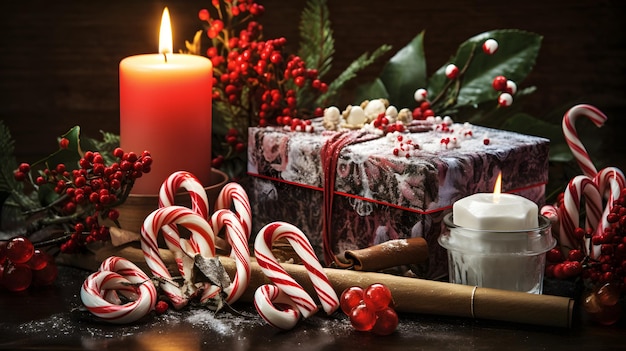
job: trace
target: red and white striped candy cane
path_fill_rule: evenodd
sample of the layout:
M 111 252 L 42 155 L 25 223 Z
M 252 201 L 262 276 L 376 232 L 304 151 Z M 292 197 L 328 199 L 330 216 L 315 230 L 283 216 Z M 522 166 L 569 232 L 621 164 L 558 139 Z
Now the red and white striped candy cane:
M 250 238 L 252 223 L 251 206 L 246 192 L 240 184 L 232 182 L 225 185 L 221 191 L 216 201 L 215 208 L 216 210 L 225 209 L 231 209 L 231 206 L 234 207 L 235 212 L 241 223 L 247 238 Z
M 235 302 L 243 293 L 247 287 L 249 282 L 251 273 L 250 262 L 250 250 L 248 244 L 248 238 L 243 227 L 235 213 L 226 209 L 222 209 L 216 211 L 211 218 L 211 222 L 214 233 L 219 233 L 221 228 L 225 228 L 225 235 L 231 247 L 231 252 L 230 257 L 234 259 L 236 264 L 236 273 L 231 281 L 231 285 L 223 289 L 226 294 L 226 300 L 229 304 Z
M 551 228 L 553 237 L 558 238 L 560 237 L 560 223 L 559 212 L 558 208 L 554 205 L 544 205 L 540 210 L 540 214 L 546 217 L 551 223 Z
M 206 192 L 199 180 L 192 174 L 186 171 L 177 171 L 169 176 L 162 184 L 159 193 L 159 208 L 174 205 L 175 194 L 179 189 L 184 188 L 189 194 L 191 200 L 192 210 L 200 215 L 204 218 L 208 220 L 209 207 Z
M 206 192 L 198 179 L 193 174 L 186 171 L 177 171 L 168 176 L 161 186 L 159 193 L 159 208 L 167 207 L 174 205 L 175 196 L 178 190 L 182 188 L 186 190 L 190 197 L 191 203 L 191 210 L 199 215 L 204 219 L 208 218 L 209 207 Z M 184 277 L 190 274 L 186 272 L 183 266 L 183 261 L 186 256 L 180 246 L 181 242 L 176 224 L 170 223 L 163 227 L 163 232 L 164 238 L 168 247 L 174 254 L 179 270 Z
M 189 299 L 197 294 L 198 288 L 193 281 L 193 268 L 195 255 L 199 254 L 205 257 L 215 257 L 214 233 L 208 222 L 198 214 L 188 208 L 180 206 L 168 206 L 154 211 L 145 218 L 141 231 L 141 245 L 146 262 L 154 275 L 161 280 L 160 286 L 175 308 L 179 309 L 187 304 Z M 179 270 L 185 281 L 181 284 L 175 282 L 160 256 L 157 240 L 158 234 L 163 227 L 171 224 L 178 224 L 189 230 L 191 234 L 189 240 L 181 239 L 176 231 L 165 234 L 167 230 L 163 230 L 166 243 L 175 256 Z
M 594 181 L 597 185 L 600 192 L 604 197 L 606 201 L 606 204 L 601 218 L 601 222 L 594 235 L 599 235 L 603 234 L 605 230 L 611 226 L 607 219 L 608 214 L 611 212 L 615 199 L 619 198 L 621 191 L 626 185 L 626 180 L 623 172 L 619 168 L 613 167 L 607 167 L 600 170 L 594 178 Z M 600 253 L 600 245 L 595 245 L 593 248 L 593 257 L 599 257 Z
M 563 204 L 559 209 L 559 213 L 558 217 L 560 221 L 559 237 L 561 245 L 571 248 L 582 248 L 584 241 L 574 236 L 575 230 L 579 227 L 581 199 L 584 195 L 585 200 L 586 216 L 585 226 L 592 229 L 596 228 L 600 220 L 602 213 L 602 199 L 596 183 L 590 178 L 586 176 L 580 175 L 575 177 L 569 182 L 564 194 Z
M 269 323 L 281 328 L 293 326 L 297 323 L 300 317 L 306 318 L 318 311 L 316 303 L 300 284 L 293 279 L 280 265 L 271 251 L 272 243 L 276 240 L 286 238 L 300 258 L 301 258 L 324 310 L 329 314 L 333 313 L 339 306 L 339 300 L 312 248 L 310 243 L 302 231 L 289 223 L 279 222 L 267 224 L 258 234 L 255 241 L 255 254 L 257 261 L 263 272 L 289 299 L 285 298 L 273 288 L 259 287 L 255 293 L 255 304 L 260 315 Z M 284 304 L 286 299 L 291 301 L 287 303 L 292 309 L 285 311 L 276 308 L 270 301 L 280 297 L 280 301 L 273 300 L 278 303 Z
M 571 150 L 577 162 L 586 176 L 593 177 L 597 174 L 596 168 L 590 158 L 585 147 L 580 140 L 575 127 L 576 120 L 580 117 L 585 117 L 592 121 L 597 127 L 601 127 L 607 119 L 607 118 L 600 110 L 593 106 L 585 104 L 579 104 L 569 109 L 564 116 L 562 123 L 562 127 L 565 139 Z
M 140 319 L 153 310 L 157 300 L 157 293 L 156 288 L 148 276 L 131 262 L 123 258 L 112 256 L 103 261 L 98 271 L 88 276 L 81 288 L 81 299 L 86 308 L 95 315 L 109 322 L 119 324 L 130 323 Z M 123 295 L 132 302 L 122 304 L 118 294 Z

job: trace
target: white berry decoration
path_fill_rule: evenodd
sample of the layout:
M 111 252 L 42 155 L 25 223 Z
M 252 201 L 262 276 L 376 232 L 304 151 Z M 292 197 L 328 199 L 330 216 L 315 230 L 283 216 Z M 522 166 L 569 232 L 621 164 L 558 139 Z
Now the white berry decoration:
M 492 39 L 487 39 L 483 44 L 482 48 L 485 53 L 489 55 L 491 55 L 495 53 L 498 49 L 498 43 L 496 40 Z
M 513 98 L 511 94 L 505 92 L 505 93 L 500 94 L 500 95 L 498 98 L 498 102 L 499 106 L 503 107 L 507 107 L 511 105 L 513 101 Z
M 508 94 L 514 95 L 517 91 L 517 86 L 515 82 L 511 80 L 507 80 L 506 85 L 505 92 L 510 93 Z
M 426 89 L 420 88 L 416 90 L 414 94 L 414 98 L 416 102 L 422 102 L 426 100 L 428 93 Z
M 445 73 L 447 78 L 452 79 L 456 78 L 459 72 L 459 70 L 457 66 L 453 64 L 448 64 L 450 65 L 446 66 Z

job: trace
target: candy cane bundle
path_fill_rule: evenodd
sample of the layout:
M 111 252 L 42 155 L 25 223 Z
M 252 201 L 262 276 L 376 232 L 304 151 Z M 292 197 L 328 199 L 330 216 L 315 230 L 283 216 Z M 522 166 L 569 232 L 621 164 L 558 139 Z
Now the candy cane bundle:
M 188 208 L 180 206 L 168 206 L 156 210 L 146 217 L 141 230 L 141 245 L 146 262 L 152 273 L 160 281 L 159 285 L 174 307 L 178 309 L 186 305 L 189 299 L 196 296 L 200 287 L 194 283 L 193 268 L 195 255 L 199 254 L 205 257 L 215 257 L 214 233 L 207 221 L 198 214 Z M 165 242 L 174 255 L 180 273 L 184 280 L 181 284 L 175 281 L 160 256 L 157 240 L 160 229 L 170 225 L 181 225 L 190 231 L 191 235 L 189 240 L 180 238 L 176 231 L 164 231 Z
M 306 269 L 323 308 L 327 314 L 332 314 L 339 306 L 338 298 L 312 248 L 304 233 L 296 227 L 290 224 L 282 222 L 275 222 L 267 225 L 259 232 L 255 241 L 255 254 L 257 261 L 263 272 L 276 286 L 266 285 L 259 287 L 255 293 L 254 300 L 258 312 L 268 323 L 282 329 L 290 329 L 299 321 L 300 317 L 306 318 L 317 312 L 318 308 L 314 300 L 299 283 L 294 280 L 280 265 L 271 251 L 272 243 L 276 240 L 285 238 L 292 246 L 301 259 Z M 289 307 L 279 309 L 276 305 Z
M 575 128 L 576 119 L 583 117 L 587 118 L 598 127 L 602 126 L 608 118 L 601 111 L 591 105 L 581 104 L 573 107 L 567 111 L 563 118 L 562 126 L 565 139 L 584 175 L 573 178 L 565 189 L 563 203 L 557 208 L 550 205 L 542 207 L 542 214 L 546 215 L 554 223 L 558 222 L 558 236 L 560 244 L 567 248 L 577 248 L 583 245 L 590 257 L 598 257 L 600 253 L 600 246 L 596 245 L 590 248 L 591 243 L 587 237 L 583 241 L 574 234 L 579 225 L 581 200 L 585 198 L 586 213 L 585 224 L 587 230 L 592 232 L 594 236 L 602 235 L 610 226 L 607 217 L 611 211 L 614 200 L 618 198 L 621 191 L 626 185 L 626 181 L 622 171 L 614 167 L 608 167 L 597 171 L 586 149 L 579 138 Z
M 169 290 L 168 296 L 176 308 L 186 305 L 189 299 L 202 290 L 200 301 L 204 303 L 218 295 L 223 288 L 205 283 L 194 283 L 193 271 L 195 255 L 200 255 L 204 258 L 214 258 L 216 253 L 215 245 L 216 235 L 224 228 L 226 238 L 232 248 L 231 255 L 237 263 L 237 273 L 229 286 L 223 287 L 227 302 L 231 303 L 239 298 L 247 286 L 250 274 L 250 253 L 248 245 L 249 231 L 251 224 L 251 213 L 248 196 L 239 184 L 229 182 L 220 193 L 215 207 L 219 209 L 208 219 L 208 200 L 204 189 L 195 176 L 185 171 L 172 173 L 164 182 L 160 190 L 160 213 L 148 216 L 144 222 L 145 234 L 142 227 L 142 249 L 144 242 L 149 243 L 144 250 L 145 257 L 154 274 L 166 282 Z M 187 223 L 185 219 L 178 222 L 177 216 L 169 212 L 176 212 L 182 217 L 190 216 L 189 211 L 173 205 L 174 195 L 180 187 L 186 189 L 191 199 L 192 207 L 190 211 L 199 217 L 192 220 L 205 222 L 195 231 L 184 225 L 192 232 L 189 240 L 181 238 L 176 225 Z M 174 255 L 179 271 L 184 280 L 179 290 L 171 287 L 171 275 L 166 274 L 160 258 L 154 248 L 160 228 L 167 246 Z M 236 212 L 228 210 L 232 204 Z

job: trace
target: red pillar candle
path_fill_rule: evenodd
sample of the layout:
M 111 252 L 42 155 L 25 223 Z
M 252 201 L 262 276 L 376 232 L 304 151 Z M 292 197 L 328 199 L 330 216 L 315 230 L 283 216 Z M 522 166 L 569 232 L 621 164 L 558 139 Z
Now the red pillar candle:
M 133 56 L 123 59 L 120 64 L 120 136 L 122 150 L 140 153 L 145 150 L 150 151 L 153 159 L 152 170 L 137 180 L 132 190 L 133 194 L 157 194 L 161 183 L 172 173 L 179 170 L 186 170 L 197 176 L 204 186 L 208 186 L 211 172 L 211 143 L 212 121 L 211 107 L 212 75 L 212 65 L 210 60 L 202 56 L 179 54 L 173 54 L 171 28 L 169 24 L 169 14 L 166 7 L 164 12 L 161 26 L 159 54 L 150 54 Z

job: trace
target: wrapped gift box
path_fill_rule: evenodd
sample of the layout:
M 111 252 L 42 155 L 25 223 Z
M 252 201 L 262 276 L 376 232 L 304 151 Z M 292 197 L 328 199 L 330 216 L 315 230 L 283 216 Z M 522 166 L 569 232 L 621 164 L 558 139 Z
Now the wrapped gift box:
M 443 217 L 451 211 L 452 204 L 460 198 L 479 192 L 492 192 L 497 175 L 502 172 L 502 188 L 504 192 L 516 193 L 535 201 L 540 207 L 543 203 L 548 175 L 549 143 L 547 139 L 476 126 L 454 124 L 447 128 L 432 127 L 429 131 L 404 134 L 404 142 L 410 138 L 420 149 L 409 157 L 393 155 L 393 150 L 397 145 L 393 138 L 384 137 L 345 146 L 337 153 L 331 222 L 330 241 L 333 253 L 340 255 L 346 250 L 360 249 L 392 239 L 421 236 L 425 238 L 429 247 L 428 267 L 419 275 L 426 278 L 435 279 L 447 275 L 447 254 L 437 243 L 438 236 L 447 229 L 443 223 Z M 324 261 L 323 240 L 323 210 L 325 181 L 322 157 L 331 157 L 320 154 L 324 145 L 336 132 L 324 131 L 318 121 L 314 122 L 316 132 L 310 133 L 289 131 L 278 127 L 249 128 L 248 172 L 251 176 L 249 194 L 252 207 L 254 232 L 258 232 L 265 224 L 275 221 L 286 221 L 299 227 L 309 238 L 320 259 Z M 457 146 L 445 140 L 458 138 Z

